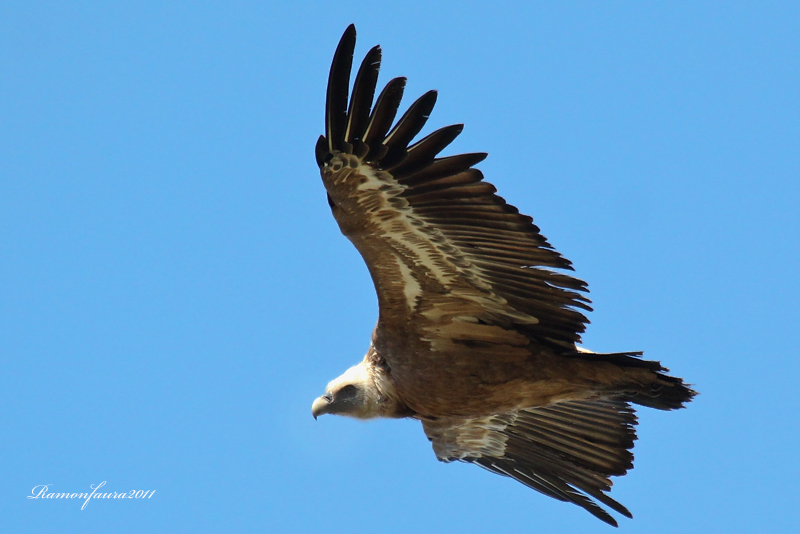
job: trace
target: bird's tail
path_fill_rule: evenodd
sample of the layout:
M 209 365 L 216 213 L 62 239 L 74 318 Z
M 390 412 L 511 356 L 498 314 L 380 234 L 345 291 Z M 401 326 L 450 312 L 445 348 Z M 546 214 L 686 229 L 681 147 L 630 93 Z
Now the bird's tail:
M 680 378 L 668 375 L 669 370 L 656 361 L 645 360 L 641 358 L 642 352 L 612 353 L 579 352 L 573 356 L 595 362 L 602 361 L 610 363 L 620 368 L 620 376 L 610 388 L 618 397 L 640 405 L 663 410 L 670 410 L 682 408 L 687 403 L 698 393 L 692 389 Z

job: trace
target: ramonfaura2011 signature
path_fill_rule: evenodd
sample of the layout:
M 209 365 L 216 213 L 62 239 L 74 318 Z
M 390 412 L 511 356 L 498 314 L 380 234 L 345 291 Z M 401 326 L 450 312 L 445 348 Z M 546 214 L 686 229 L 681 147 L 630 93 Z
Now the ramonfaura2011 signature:
M 150 499 L 157 490 L 132 490 L 120 493 L 116 492 L 98 493 L 99 489 L 106 485 L 106 480 L 100 483 L 90 485 L 91 493 L 61 493 L 49 492 L 50 488 L 53 484 L 39 485 L 35 486 L 32 490 L 32 495 L 27 496 L 27 499 L 85 499 L 81 509 L 82 511 L 91 499 Z

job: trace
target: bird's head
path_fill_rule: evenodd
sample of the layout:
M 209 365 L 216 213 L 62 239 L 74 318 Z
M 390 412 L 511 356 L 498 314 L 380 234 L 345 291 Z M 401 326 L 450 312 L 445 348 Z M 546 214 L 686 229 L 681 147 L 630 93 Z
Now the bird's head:
M 312 405 L 312 414 L 316 420 L 319 415 L 328 414 L 343 415 L 363 419 L 373 418 L 379 415 L 381 397 L 374 380 L 367 366 L 363 362 L 352 367 L 339 377 L 333 380 L 328 384 L 325 394 L 317 398 Z

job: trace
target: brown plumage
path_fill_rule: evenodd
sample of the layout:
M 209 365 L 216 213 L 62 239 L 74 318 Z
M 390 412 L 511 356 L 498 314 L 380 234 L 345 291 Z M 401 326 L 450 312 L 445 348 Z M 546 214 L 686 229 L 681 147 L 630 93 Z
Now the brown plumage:
M 474 166 L 486 157 L 486 153 L 436 157 L 462 130 L 461 124 L 442 128 L 412 144 L 436 104 L 436 92 L 425 93 L 394 123 L 406 79 L 392 79 L 373 103 L 381 56 L 380 47 L 371 49 L 358 70 L 350 100 L 348 96 L 356 29 L 351 25 L 345 32 L 334 55 L 328 85 L 324 135 L 317 141 L 316 154 L 329 204 L 342 232 L 353 242 L 367 264 L 377 292 L 380 311 L 371 346 L 364 360 L 330 383 L 325 394 L 312 405 L 313 416 L 330 413 L 360 417 L 412 417 L 420 420 L 439 460 L 469 462 L 514 479 L 553 498 L 575 503 L 615 527 L 617 523 L 598 502 L 630 518 L 629 510 L 606 495 L 612 483 L 608 477 L 622 475 L 632 466 L 636 419 L 630 402 L 665 410 L 680 408 L 696 394 L 657 362 L 639 359 L 640 353 L 593 354 L 576 346 L 588 321 L 582 313 L 590 310 L 586 284 L 563 271 L 573 268 L 546 240 L 530 218 L 505 202 Z

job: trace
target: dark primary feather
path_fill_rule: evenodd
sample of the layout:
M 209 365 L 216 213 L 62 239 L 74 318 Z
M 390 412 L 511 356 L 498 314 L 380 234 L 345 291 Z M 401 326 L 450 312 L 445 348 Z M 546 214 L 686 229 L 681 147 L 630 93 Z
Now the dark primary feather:
M 408 153 L 407 146 L 416 135 L 421 131 L 428 119 L 437 99 L 437 91 L 428 91 L 412 104 L 383 141 L 383 145 L 388 149 L 386 155 L 382 156 L 380 162 L 380 168 L 388 170 L 406 159 Z
M 377 82 L 381 59 L 381 50 L 379 46 L 374 46 L 365 57 L 358 72 L 351 101 L 349 106 L 347 127 L 345 138 L 347 142 L 352 143 L 357 140 L 362 140 L 369 120 L 370 110 Z
M 420 169 L 408 169 L 409 172 L 403 167 L 393 169 L 393 175 L 397 178 L 399 183 L 410 187 L 421 186 L 425 184 L 431 183 L 435 189 L 437 179 L 443 179 L 460 174 L 486 158 L 488 154 L 484 153 L 470 153 L 444 157 L 436 159 L 430 163 L 431 156 L 426 154 L 425 165 Z M 479 180 L 481 176 L 477 176 L 475 181 Z
M 463 125 L 453 125 L 439 129 L 408 148 L 406 156 L 401 162 L 394 166 L 387 169 L 398 179 L 402 176 L 406 176 L 424 168 L 430 165 L 431 154 L 436 155 L 447 146 L 460 134 L 463 129 Z
M 355 27 L 351 24 L 346 30 L 335 52 L 329 76 L 326 106 L 326 137 L 328 141 L 329 151 L 344 150 L 345 133 L 348 120 L 347 113 L 347 105 L 349 89 L 349 81 L 356 39 Z
M 404 91 L 406 80 L 403 76 L 392 80 L 388 83 L 379 96 L 372 112 L 368 126 L 364 135 L 364 142 L 370 147 L 370 154 L 377 158 L 377 154 L 385 155 L 386 149 L 383 145 L 383 141 L 393 122 L 400 104 Z

